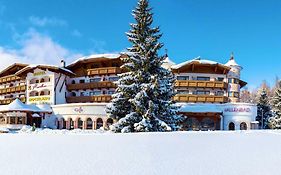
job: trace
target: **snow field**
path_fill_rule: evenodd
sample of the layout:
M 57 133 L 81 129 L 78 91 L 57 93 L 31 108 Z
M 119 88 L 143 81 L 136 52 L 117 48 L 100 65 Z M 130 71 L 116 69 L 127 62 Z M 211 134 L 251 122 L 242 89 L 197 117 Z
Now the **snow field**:
M 45 130 L 34 132 L 23 132 L 16 134 L 0 134 L 0 169 L 1 175 L 86 175 L 90 174 L 105 175 L 112 174 L 116 175 L 147 174 L 165 174 L 218 175 L 235 175 L 239 174 L 256 175 L 274 175 L 280 174 L 279 167 L 281 160 L 281 153 L 277 150 L 281 145 L 281 131 L 243 131 L 228 132 L 224 131 L 206 132 L 187 132 L 153 133 L 120 134 L 106 133 L 89 133 L 81 131 L 77 132 L 57 132 Z

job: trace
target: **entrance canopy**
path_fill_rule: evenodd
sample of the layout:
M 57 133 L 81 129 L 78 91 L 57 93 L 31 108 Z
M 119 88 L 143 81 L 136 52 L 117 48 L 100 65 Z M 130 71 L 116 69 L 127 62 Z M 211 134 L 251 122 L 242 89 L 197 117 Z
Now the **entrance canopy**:
M 48 112 L 50 111 L 46 109 L 42 109 L 34 105 L 27 105 L 23 103 L 18 99 L 15 99 L 13 102 L 8 105 L 6 105 L 0 106 L 0 113 L 7 112 Z

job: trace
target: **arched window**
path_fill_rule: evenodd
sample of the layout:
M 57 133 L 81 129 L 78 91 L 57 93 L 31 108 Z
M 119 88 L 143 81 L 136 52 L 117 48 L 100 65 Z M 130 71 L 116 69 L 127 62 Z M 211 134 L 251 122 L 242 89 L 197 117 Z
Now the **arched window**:
M 109 126 L 113 124 L 113 119 L 112 118 L 108 118 L 106 122 L 107 129 L 108 127 L 109 129 Z
M 71 92 L 71 96 L 76 97 L 76 93 L 75 92 Z
M 78 125 L 77 125 L 79 129 L 83 129 L 83 122 L 80 117 L 77 122 L 78 122 Z
M 235 125 L 232 121 L 231 123 L 229 123 L 228 129 L 231 131 L 235 130 Z
M 30 97 L 37 96 L 40 94 L 36 91 L 31 91 L 29 94 Z
M 69 128 L 70 130 L 74 129 L 74 122 L 70 117 L 69 122 Z
M 35 83 L 39 83 L 39 82 L 38 78 L 36 81 L 35 79 Z
M 96 124 L 96 129 L 101 129 L 99 128 L 103 127 L 103 120 L 100 118 L 98 118 Z
M 61 122 L 61 129 L 66 129 L 66 122 L 62 117 Z
M 244 122 L 243 121 L 240 125 L 240 130 L 247 130 L 247 124 Z
M 46 82 L 45 81 L 45 79 L 43 78 L 41 78 L 40 83 Z
M 41 90 L 40 95 L 40 96 L 44 96 L 45 95 L 43 90 L 42 92 Z
M 206 131 L 211 130 L 215 130 L 215 122 L 209 118 L 204 118 L 202 121 L 201 126 L 201 130 L 205 130 Z
M 76 83 L 75 80 L 72 80 L 72 84 L 75 84 Z
M 88 118 L 86 121 L 86 129 L 93 129 L 93 122 L 91 118 Z

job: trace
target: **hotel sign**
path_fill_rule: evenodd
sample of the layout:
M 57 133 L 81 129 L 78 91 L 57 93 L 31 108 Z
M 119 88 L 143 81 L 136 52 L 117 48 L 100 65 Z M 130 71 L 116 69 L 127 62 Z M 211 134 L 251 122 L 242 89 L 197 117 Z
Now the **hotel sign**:
M 51 98 L 49 97 L 51 96 L 43 96 L 41 97 L 29 97 L 28 101 L 32 103 L 33 102 L 49 102 Z
M 251 112 L 251 108 L 247 107 L 232 107 L 224 109 L 224 112 L 238 113 L 247 112 L 245 113 L 250 113 Z
M 46 72 L 44 71 L 40 71 L 42 72 L 37 72 L 33 73 L 33 76 L 41 76 L 46 74 Z

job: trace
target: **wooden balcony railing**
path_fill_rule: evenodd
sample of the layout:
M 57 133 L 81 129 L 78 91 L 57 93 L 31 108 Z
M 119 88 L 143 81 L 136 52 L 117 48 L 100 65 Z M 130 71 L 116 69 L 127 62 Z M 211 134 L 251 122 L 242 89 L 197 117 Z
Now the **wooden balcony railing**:
M 112 98 L 111 95 L 100 95 L 98 96 L 82 96 L 70 97 L 66 97 L 67 104 L 68 103 L 79 103 L 94 102 L 110 102 Z
M 8 98 L 0 100 L 0 105 L 5 105 L 9 104 L 15 100 L 17 98 Z M 20 99 L 24 104 L 26 102 L 26 98 L 25 97 L 21 97 Z
M 68 84 L 67 87 L 68 90 L 84 90 L 88 89 L 103 88 L 116 88 L 117 86 L 113 82 L 109 81 L 103 81 L 99 82 L 94 82 L 86 83 L 72 84 Z
M 118 74 L 122 72 L 121 68 L 119 67 L 107 67 L 103 68 L 99 68 L 89 69 L 87 71 L 87 75 L 90 76 L 98 75 L 113 74 Z
M 205 81 L 189 80 L 176 80 L 175 87 L 186 87 L 203 88 L 217 88 L 226 89 L 228 88 L 228 84 L 226 82 L 216 81 Z
M 7 76 L 1 77 L 0 80 L 0 84 L 9 82 L 14 81 L 19 81 L 20 79 L 21 78 L 14 75 L 9 75 Z
M 174 100 L 178 102 L 182 102 L 199 103 L 227 103 L 229 100 L 229 98 L 225 96 L 206 95 L 198 95 L 182 94 L 177 94 L 176 96 L 175 94 Z
M 8 94 L 18 92 L 22 92 L 26 91 L 26 85 L 20 85 L 22 86 L 18 86 L 6 88 L 0 89 L 0 95 L 4 94 Z

